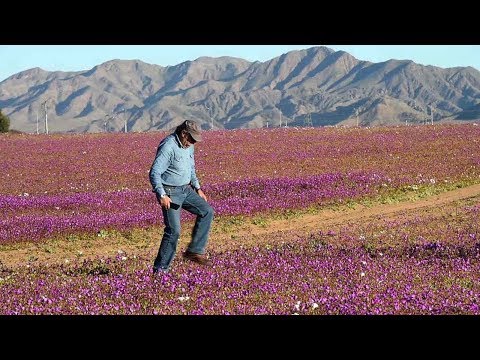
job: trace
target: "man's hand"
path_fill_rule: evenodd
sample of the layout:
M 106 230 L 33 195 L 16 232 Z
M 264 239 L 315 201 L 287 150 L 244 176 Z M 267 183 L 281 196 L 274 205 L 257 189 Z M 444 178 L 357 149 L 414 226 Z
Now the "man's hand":
M 204 192 L 200 189 L 199 189 L 197 193 L 198 193 L 198 195 L 206 201 L 208 201 L 206 196 Z
M 157 198 L 160 203 L 160 205 L 168 210 L 170 207 L 171 199 L 166 195 L 162 197 L 158 196 L 157 197 Z

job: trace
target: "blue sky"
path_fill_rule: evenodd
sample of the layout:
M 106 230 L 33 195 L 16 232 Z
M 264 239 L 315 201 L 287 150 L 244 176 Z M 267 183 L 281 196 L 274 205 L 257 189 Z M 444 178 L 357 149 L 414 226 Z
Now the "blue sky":
M 203 56 L 217 57 L 224 56 L 238 57 L 252 61 L 265 61 L 292 50 L 305 49 L 316 45 L 6 45 L 0 45 L 0 81 L 19 72 L 36 67 L 49 71 L 74 71 L 87 70 L 106 61 L 114 59 L 131 60 L 138 59 L 148 63 L 164 66 L 176 64 Z M 442 67 L 471 66 L 480 71 L 480 45 L 322 45 L 337 50 L 344 50 L 360 60 L 379 62 L 391 59 L 409 59 L 424 65 L 432 65 Z

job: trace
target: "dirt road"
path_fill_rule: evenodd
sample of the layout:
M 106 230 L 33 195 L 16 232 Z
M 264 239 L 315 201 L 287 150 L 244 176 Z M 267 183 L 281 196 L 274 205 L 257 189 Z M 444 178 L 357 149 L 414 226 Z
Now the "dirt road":
M 276 220 L 270 222 L 266 228 L 261 228 L 252 225 L 246 229 L 240 231 L 237 236 L 246 235 L 252 236 L 275 232 L 276 231 L 307 230 L 322 229 L 334 225 L 362 221 L 372 217 L 393 218 L 401 214 L 403 215 L 411 211 L 426 208 L 436 208 L 455 201 L 462 200 L 473 197 L 480 196 L 480 184 L 476 184 L 471 186 L 447 192 L 411 202 L 404 202 L 392 204 L 381 204 L 370 207 L 358 205 L 353 209 L 345 208 L 341 210 L 326 210 L 314 215 L 305 215 L 298 218 L 287 220 Z
M 378 217 L 391 219 L 425 210 L 443 206 L 457 201 L 480 196 L 480 184 L 478 184 L 413 201 L 409 201 L 392 204 L 379 204 L 369 207 L 357 204 L 354 209 L 346 207 L 335 210 L 325 209 L 313 215 L 296 216 L 286 220 L 267 219 L 261 224 L 255 224 L 248 221 L 234 226 L 226 227 L 224 222 L 220 221 L 214 222 L 209 247 L 214 251 L 220 251 L 234 248 L 240 246 L 260 245 L 272 241 L 273 235 L 280 232 L 291 232 L 297 236 L 316 230 L 328 231 L 332 227 L 349 223 L 365 222 L 370 218 Z M 48 263 L 68 263 L 98 256 L 113 256 L 121 253 L 130 256 L 144 256 L 153 259 L 157 251 L 162 230 L 161 228 L 137 230 L 127 235 L 119 234 L 100 239 L 93 237 L 87 240 L 75 241 L 61 240 L 49 241 L 39 244 L 25 243 L 1 248 L 0 253 L 0 264 L 9 267 L 26 266 L 31 264 Z M 191 227 L 185 225 L 178 247 L 179 251 L 186 246 Z

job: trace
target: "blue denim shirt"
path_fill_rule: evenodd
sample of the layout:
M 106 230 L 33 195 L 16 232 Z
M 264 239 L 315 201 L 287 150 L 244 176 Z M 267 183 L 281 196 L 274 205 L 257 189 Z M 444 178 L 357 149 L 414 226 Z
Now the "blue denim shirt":
M 156 156 L 149 173 L 150 181 L 154 192 L 161 196 L 166 193 L 162 185 L 180 186 L 190 184 L 196 189 L 200 188 L 199 180 L 196 176 L 194 154 L 194 145 L 190 145 L 187 149 L 183 147 L 177 135 L 173 133 L 162 140 L 158 146 Z

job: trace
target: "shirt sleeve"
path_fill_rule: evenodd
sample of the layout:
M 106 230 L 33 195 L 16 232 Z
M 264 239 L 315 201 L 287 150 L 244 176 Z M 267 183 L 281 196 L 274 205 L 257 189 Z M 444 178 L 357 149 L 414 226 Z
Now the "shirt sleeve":
M 194 151 L 194 147 L 192 144 L 191 149 L 192 147 L 191 158 L 191 184 L 196 190 L 200 189 L 200 184 L 196 174 L 195 164 Z
M 152 191 L 156 193 L 161 196 L 166 193 L 163 187 L 162 182 L 161 176 L 167 169 L 170 163 L 171 157 L 173 153 L 172 148 L 168 143 L 164 143 L 159 145 L 156 155 L 155 159 L 151 167 L 149 174 L 150 181 L 152 186 Z

